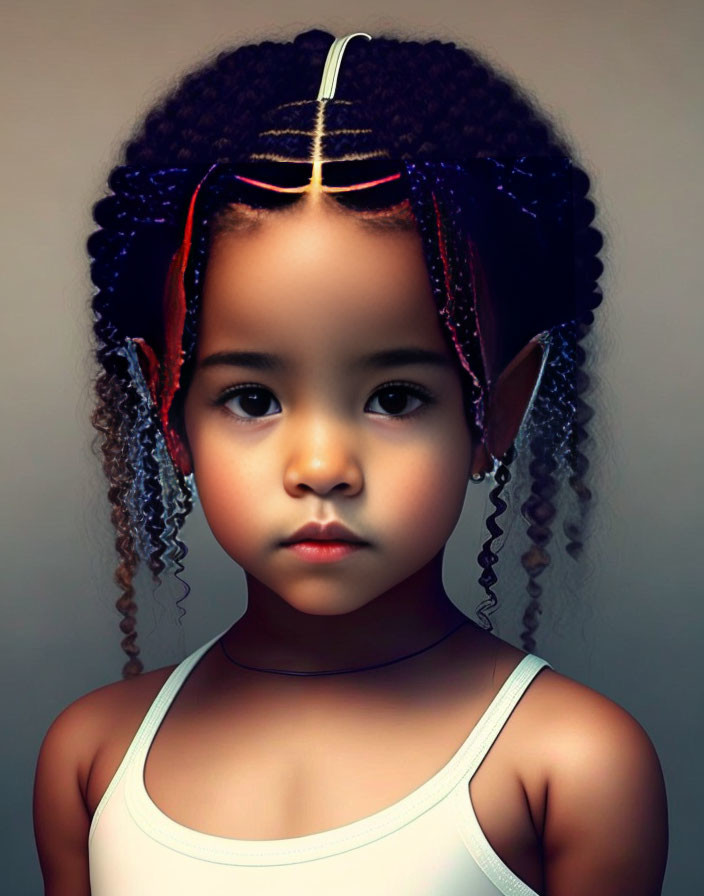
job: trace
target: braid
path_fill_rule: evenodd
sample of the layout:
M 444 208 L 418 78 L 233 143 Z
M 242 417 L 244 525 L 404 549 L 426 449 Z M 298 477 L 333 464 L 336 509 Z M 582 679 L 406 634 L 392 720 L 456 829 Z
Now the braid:
M 111 520 L 117 531 L 115 544 L 121 559 L 115 573 L 115 580 L 122 592 L 116 603 L 117 608 L 123 617 L 120 623 L 120 628 L 124 635 L 121 646 L 130 659 L 123 669 L 123 677 L 132 677 L 142 671 L 143 665 L 137 658 L 139 650 L 136 644 L 136 607 L 132 582 L 138 563 L 130 521 L 126 506 L 126 496 L 129 489 L 131 469 L 122 456 L 122 437 L 124 433 L 124 420 L 119 411 L 125 408 L 124 394 L 120 390 L 119 381 L 104 374 L 99 376 L 96 385 L 98 404 L 91 418 L 93 426 L 105 436 L 102 446 L 104 471 L 109 483 L 108 498 L 112 505 Z
M 585 363 L 586 353 L 579 343 L 588 333 L 588 326 L 583 324 L 578 328 L 576 350 L 576 378 L 574 403 L 575 407 L 574 422 L 567 461 L 572 474 L 567 481 L 578 498 L 579 521 L 565 521 L 563 528 L 569 540 L 566 546 L 567 553 L 574 559 L 579 559 L 583 546 L 580 537 L 592 496 L 591 491 L 583 481 L 589 467 L 589 461 L 580 449 L 580 445 L 589 437 L 584 425 L 592 418 L 594 410 L 578 396 L 589 388 L 590 378 L 581 367 Z
M 491 587 L 499 580 L 492 567 L 498 562 L 498 554 L 492 550 L 492 545 L 504 532 L 496 522 L 497 517 L 506 511 L 508 505 L 501 497 L 502 491 L 511 479 L 509 467 L 515 457 L 515 447 L 513 444 L 502 457 L 494 475 L 496 486 L 488 495 L 495 508 L 494 512 L 486 519 L 486 525 L 491 535 L 484 543 L 477 559 L 483 571 L 478 581 L 485 590 L 488 596 L 479 606 L 476 611 L 477 615 L 481 620 L 484 627 L 491 631 L 491 624 L 486 611 L 490 612 L 497 606 L 497 599 Z
M 536 332 L 550 331 L 549 352 L 539 387 L 513 451 L 502 458 L 492 499 L 496 512 L 486 521 L 491 535 L 480 553 L 481 582 L 489 598 L 476 611 L 491 631 L 487 612 L 496 605 L 493 542 L 502 532 L 495 520 L 507 508 L 500 493 L 511 478 L 508 468 L 515 456 L 530 455 L 530 496 L 520 505 L 532 546 L 520 561 L 529 577 L 524 642 L 533 650 L 542 590 L 535 580 L 551 561 L 547 551 L 561 477 L 566 477 L 580 508 L 563 525 L 569 555 L 576 559 L 582 549 L 582 528 L 591 496 L 586 480 L 585 427 L 593 412 L 582 396 L 589 386 L 583 346 L 601 298 L 599 291 L 601 233 L 590 225 L 595 213 L 587 176 L 573 160 L 572 148 L 524 91 L 475 53 L 437 40 L 425 42 L 377 38 L 350 43 L 336 97 L 343 102 L 361 102 L 379 145 L 405 164 L 418 197 L 412 203 L 443 323 L 460 358 L 468 422 L 476 437 L 491 381 L 477 339 L 476 315 L 486 313 L 473 290 L 479 260 L 505 317 L 499 320 L 495 363 L 499 371 Z M 116 572 L 127 677 L 139 673 L 133 579 L 141 559 L 158 585 L 165 570 L 174 571 L 184 589 L 178 608 L 191 589 L 180 577 L 187 548 L 178 535 L 193 505 L 193 482 L 171 463 L 158 415 L 149 394 L 132 339 L 139 338 L 160 353 L 164 350 L 163 290 L 170 261 L 183 236 L 183 225 L 193 191 L 213 164 L 245 160 L 276 107 L 314 97 L 332 36 L 313 29 L 286 43 L 265 42 L 223 51 L 183 78 L 149 112 L 122 149 L 123 161 L 108 177 L 109 194 L 94 204 L 93 215 L 99 228 L 87 242 L 95 291 L 93 298 L 97 405 L 91 420 L 99 436 L 120 561 Z M 181 380 L 168 415 L 176 432 L 183 432 L 183 403 L 193 371 L 200 298 L 214 222 L 228 194 L 215 185 L 199 203 L 184 282 L 187 299 Z M 277 150 L 294 156 L 298 136 L 288 133 L 276 135 Z M 434 167 L 438 161 L 475 161 L 468 182 L 449 165 Z M 556 323 L 547 312 L 548 302 L 562 303 Z M 434 195 L 434 207 L 423 198 L 423 178 Z M 342 149 L 355 149 L 348 135 Z M 468 252 L 464 232 L 473 233 Z

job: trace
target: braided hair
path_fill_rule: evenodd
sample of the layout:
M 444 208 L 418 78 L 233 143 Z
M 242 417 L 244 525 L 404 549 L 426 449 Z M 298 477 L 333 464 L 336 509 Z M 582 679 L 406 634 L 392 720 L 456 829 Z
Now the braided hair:
M 592 409 L 581 397 L 589 385 L 582 342 L 589 332 L 601 297 L 599 289 L 601 234 L 592 224 L 595 214 L 587 177 L 564 138 L 524 92 L 473 52 L 439 40 L 424 42 L 377 38 L 349 46 L 338 94 L 342 102 L 361 103 L 378 143 L 403 165 L 410 188 L 414 223 L 423 238 L 429 274 L 437 296 L 444 290 L 445 304 L 438 308 L 461 362 L 466 416 L 473 435 L 482 436 L 482 413 L 493 376 L 538 332 L 546 352 L 540 376 L 518 438 L 495 466 L 487 538 L 478 557 L 486 598 L 476 611 L 486 629 L 493 630 L 489 616 L 497 604 L 494 542 L 504 533 L 496 521 L 509 505 L 501 497 L 517 454 L 529 455 L 530 490 L 520 508 L 532 546 L 520 559 L 528 578 L 522 639 L 525 650 L 533 652 L 543 590 L 537 580 L 551 561 L 547 548 L 557 512 L 554 500 L 564 477 L 577 500 L 578 514 L 563 523 L 567 554 L 579 557 L 591 491 L 584 482 L 589 463 L 582 449 Z M 246 159 L 264 130 L 271 110 L 315 96 L 332 35 L 313 29 L 288 42 L 263 42 L 225 51 L 187 75 L 155 105 L 123 148 L 122 160 L 108 175 L 109 193 L 92 208 L 98 228 L 87 241 L 92 276 L 97 402 L 92 418 L 99 440 L 120 561 L 116 569 L 125 679 L 139 674 L 134 578 L 141 561 L 147 565 L 157 586 L 164 571 L 173 571 L 188 595 L 189 585 L 179 577 L 187 548 L 178 535 L 193 506 L 193 481 L 176 463 L 134 347 L 135 341 L 153 347 L 155 356 L 168 352 L 162 296 L 199 183 L 212 168 Z M 168 416 L 176 431 L 183 432 L 183 404 L 192 372 L 200 296 L 212 234 L 231 198 L 225 179 L 216 177 L 202 200 L 183 277 L 186 304 L 182 346 L 184 362 Z M 479 345 L 468 310 L 483 318 L 492 345 Z M 340 138 L 338 151 L 356 152 L 360 142 L 351 133 Z M 293 155 L 297 136 L 293 134 L 276 138 Z M 464 304 L 452 297 L 472 293 Z M 396 206 L 389 218 L 404 219 Z

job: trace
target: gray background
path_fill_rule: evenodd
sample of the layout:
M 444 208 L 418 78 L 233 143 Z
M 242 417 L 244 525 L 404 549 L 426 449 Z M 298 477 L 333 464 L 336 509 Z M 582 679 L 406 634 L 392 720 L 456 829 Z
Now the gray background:
M 698 653 L 703 633 L 701 531 L 702 359 L 702 80 L 703 8 L 693 2 L 524 2 L 391 2 L 379 16 L 371 0 L 357 0 L 355 16 L 329 16 L 330 4 L 310 0 L 290 5 L 209 0 L 17 2 L 4 3 L 0 53 L 3 133 L 2 196 L 2 549 L 2 846 L 3 892 L 41 894 L 31 823 L 31 789 L 36 755 L 45 730 L 61 708 L 85 692 L 117 678 L 122 664 L 111 576 L 115 558 L 102 475 L 91 453 L 88 282 L 84 241 L 93 228 L 89 210 L 103 189 L 104 177 L 135 120 L 184 69 L 230 44 L 291 35 L 307 27 L 439 37 L 471 44 L 532 90 L 579 146 L 594 180 L 608 246 L 596 366 L 591 481 L 596 497 L 588 559 L 556 561 L 548 607 L 536 650 L 561 672 L 607 695 L 639 719 L 658 749 L 668 786 L 671 841 L 665 895 L 700 891 L 704 790 L 701 763 L 703 684 Z M 197 511 L 184 532 L 191 549 L 185 574 L 192 586 L 184 632 L 178 632 L 170 606 L 180 590 L 169 585 L 153 596 L 142 577 L 141 650 L 147 669 L 176 661 L 242 613 L 242 574 L 217 545 Z M 469 612 L 482 599 L 474 566 L 467 572 L 461 559 L 479 552 L 488 486 L 471 487 L 464 518 L 449 547 L 446 583 L 453 598 Z M 518 520 L 498 567 L 503 610 L 494 617 L 497 634 L 517 644 L 518 602 L 524 582 L 507 574 L 526 541 Z

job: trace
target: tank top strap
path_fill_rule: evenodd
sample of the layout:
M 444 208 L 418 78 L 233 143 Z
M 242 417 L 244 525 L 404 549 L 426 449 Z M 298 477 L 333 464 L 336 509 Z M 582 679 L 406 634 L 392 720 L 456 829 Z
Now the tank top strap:
M 545 667 L 553 668 L 549 662 L 533 654 L 526 654 L 508 677 L 475 726 L 467 740 L 458 753 L 460 773 L 460 779 L 463 785 L 470 780 L 480 765 L 525 692 L 538 673 Z
M 193 668 L 202 657 L 228 629 L 225 629 L 181 661 L 171 673 L 161 688 L 144 717 L 110 783 L 103 795 L 95 811 L 90 828 L 89 843 L 99 818 L 122 777 L 133 764 L 142 767 L 152 741 L 171 704 Z
M 134 753 L 146 753 L 159 727 L 171 704 L 192 670 L 203 656 L 225 633 L 226 629 L 197 649 L 178 664 L 161 688 L 149 709 L 136 733 L 128 753 L 134 748 Z

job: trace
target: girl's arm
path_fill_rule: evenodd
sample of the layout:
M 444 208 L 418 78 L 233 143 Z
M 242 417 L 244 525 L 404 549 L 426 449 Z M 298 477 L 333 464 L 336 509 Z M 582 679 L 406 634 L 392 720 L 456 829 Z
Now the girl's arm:
M 660 896 L 668 852 L 667 800 L 662 770 L 653 744 L 640 724 L 621 707 L 600 695 L 594 694 L 582 702 L 576 714 L 566 712 L 551 728 L 547 804 L 543 842 L 546 896 Z
M 87 747 L 92 739 L 87 735 L 93 727 L 86 715 L 86 702 L 79 700 L 63 711 L 51 725 L 42 743 L 36 769 L 33 806 L 35 835 L 45 888 L 45 896 L 90 896 L 88 861 L 88 836 L 91 820 L 84 801 L 80 781 L 81 759 L 87 755 Z

